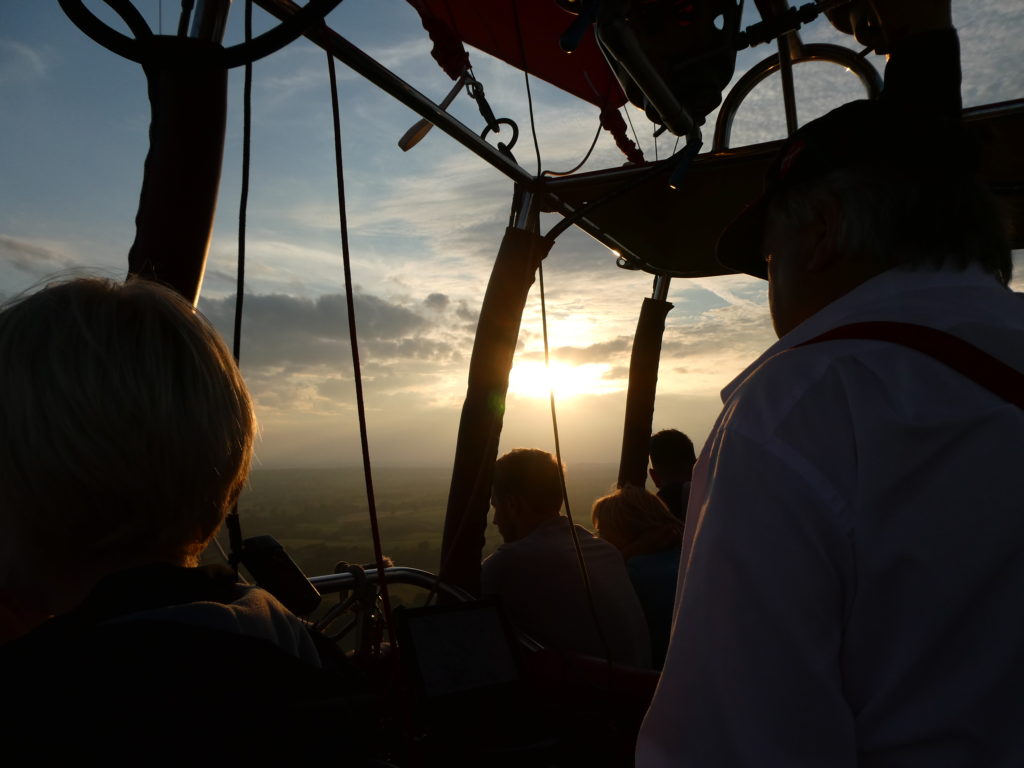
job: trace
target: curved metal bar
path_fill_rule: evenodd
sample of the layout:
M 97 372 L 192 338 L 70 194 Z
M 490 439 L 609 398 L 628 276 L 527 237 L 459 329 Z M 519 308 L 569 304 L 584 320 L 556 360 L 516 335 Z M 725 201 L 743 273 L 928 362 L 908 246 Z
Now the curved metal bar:
M 324 19 L 343 0 L 309 0 L 304 7 L 298 8 L 291 17 L 272 29 L 247 42 L 228 47 L 223 52 L 224 67 L 230 68 L 252 62 L 276 51 L 298 38 Z M 129 60 L 142 62 L 146 55 L 146 50 L 139 39 L 133 39 L 111 28 L 92 13 L 85 5 L 83 0 L 58 0 L 60 6 L 67 16 L 82 32 L 107 49 Z M 152 32 L 134 6 L 124 0 L 104 0 L 118 14 L 139 38 L 152 36 Z
M 428 571 L 408 567 L 396 566 L 385 569 L 386 580 L 389 585 L 404 584 L 420 587 L 429 591 L 434 589 L 460 602 L 470 601 L 475 599 L 470 593 L 457 586 L 440 581 L 438 577 Z M 340 592 L 356 586 L 357 578 L 351 571 L 334 574 L 310 577 L 309 581 L 322 593 Z M 378 569 L 368 567 L 364 572 L 367 581 L 374 584 L 378 582 Z
M 112 29 L 92 13 L 84 4 L 83 0 L 58 0 L 60 6 L 71 21 L 84 33 L 105 48 L 127 59 L 138 62 L 142 60 L 142 47 L 140 42 Z
M 229 68 L 253 62 L 278 50 L 307 32 L 318 23 L 323 22 L 326 16 L 340 4 L 343 0 L 310 0 L 281 24 L 247 42 L 228 47 L 224 53 L 225 66 Z
M 484 140 L 457 119 L 350 42 L 326 26 L 307 30 L 304 35 L 314 43 L 330 53 L 357 73 L 447 134 L 507 177 L 529 189 L 538 189 L 542 184 L 510 157 Z M 254 0 L 255 4 L 280 19 L 286 19 L 298 12 L 298 7 L 289 0 Z M 567 212 L 563 207 L 558 209 Z
M 733 87 L 722 104 L 716 125 L 711 151 L 713 153 L 727 149 L 734 117 L 741 103 L 757 85 L 780 68 L 780 56 L 776 54 L 763 60 L 750 69 Z M 858 76 L 865 88 L 869 98 L 876 98 L 882 89 L 882 78 L 872 64 L 852 50 L 833 44 L 805 44 L 802 48 L 802 56 L 793 59 L 793 64 L 811 61 L 822 61 L 843 66 Z
M 440 581 L 439 577 L 425 570 L 401 566 L 394 566 L 386 569 L 386 581 L 389 585 L 404 584 L 418 587 L 445 595 L 459 602 L 469 602 L 477 599 L 470 593 L 455 585 Z M 321 594 L 335 593 L 355 588 L 359 579 L 363 578 L 371 584 L 377 584 L 377 568 L 364 569 L 359 576 L 351 572 L 346 572 L 321 576 L 310 577 L 309 580 Z M 516 629 L 515 633 L 523 647 L 531 651 L 543 650 L 544 646 L 528 634 Z
M 135 36 L 136 40 L 152 36 L 152 31 L 142 15 L 129 0 L 104 0 L 106 4 L 118 14 Z

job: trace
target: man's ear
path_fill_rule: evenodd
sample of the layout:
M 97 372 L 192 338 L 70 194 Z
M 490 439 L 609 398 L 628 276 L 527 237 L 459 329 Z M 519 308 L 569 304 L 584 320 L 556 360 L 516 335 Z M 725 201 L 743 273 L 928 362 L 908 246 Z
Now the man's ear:
M 808 238 L 809 254 L 806 264 L 806 272 L 824 272 L 834 267 L 841 259 L 841 250 L 839 240 L 839 233 L 842 216 L 839 201 L 830 195 L 826 203 L 821 207 L 818 214 L 805 231 Z

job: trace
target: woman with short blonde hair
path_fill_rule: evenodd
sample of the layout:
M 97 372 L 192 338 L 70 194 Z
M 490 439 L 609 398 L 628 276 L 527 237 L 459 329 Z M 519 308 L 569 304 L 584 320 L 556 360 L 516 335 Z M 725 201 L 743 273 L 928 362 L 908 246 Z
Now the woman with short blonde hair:
M 636 486 L 625 486 L 593 503 L 592 519 L 599 536 L 618 548 L 625 559 L 631 581 L 643 607 L 651 638 L 653 663 L 659 668 L 663 664 L 670 632 L 681 546 L 682 524 L 656 495 Z
M 100 576 L 149 561 L 193 566 L 235 501 L 248 476 L 256 425 L 251 398 L 231 354 L 217 332 L 189 303 L 167 287 L 137 279 L 124 284 L 98 278 L 81 278 L 51 285 L 0 309 L 0 589 L 55 614 L 74 605 Z

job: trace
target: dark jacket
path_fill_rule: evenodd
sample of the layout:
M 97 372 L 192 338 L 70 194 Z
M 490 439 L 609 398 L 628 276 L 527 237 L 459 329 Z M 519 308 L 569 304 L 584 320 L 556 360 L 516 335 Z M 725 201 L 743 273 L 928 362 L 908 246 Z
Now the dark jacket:
M 71 754 L 87 764 L 209 764 L 223 759 L 285 757 L 292 759 L 362 754 L 357 734 L 370 732 L 362 687 L 356 675 L 322 668 L 303 637 L 304 627 L 265 591 L 237 584 L 229 568 L 179 568 L 159 564 L 124 572 L 102 580 L 79 608 L 52 620 L 0 649 L 0 671 L 8 713 L 0 722 L 0 739 L 7 755 L 35 763 Z

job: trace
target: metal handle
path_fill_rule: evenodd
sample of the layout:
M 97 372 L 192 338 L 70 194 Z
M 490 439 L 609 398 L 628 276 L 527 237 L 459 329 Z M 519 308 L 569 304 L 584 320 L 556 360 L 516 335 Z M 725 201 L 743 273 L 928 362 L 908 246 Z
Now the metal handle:
M 728 149 L 733 120 L 740 105 L 755 87 L 782 66 L 780 55 L 776 54 L 761 61 L 744 74 L 731 90 L 723 102 L 717 121 L 711 151 L 713 153 Z M 882 78 L 871 63 L 851 50 L 835 44 L 807 44 L 802 46 L 801 56 L 792 58 L 793 64 L 809 61 L 822 61 L 839 65 L 856 74 L 866 89 L 869 98 L 876 98 L 882 89 Z

